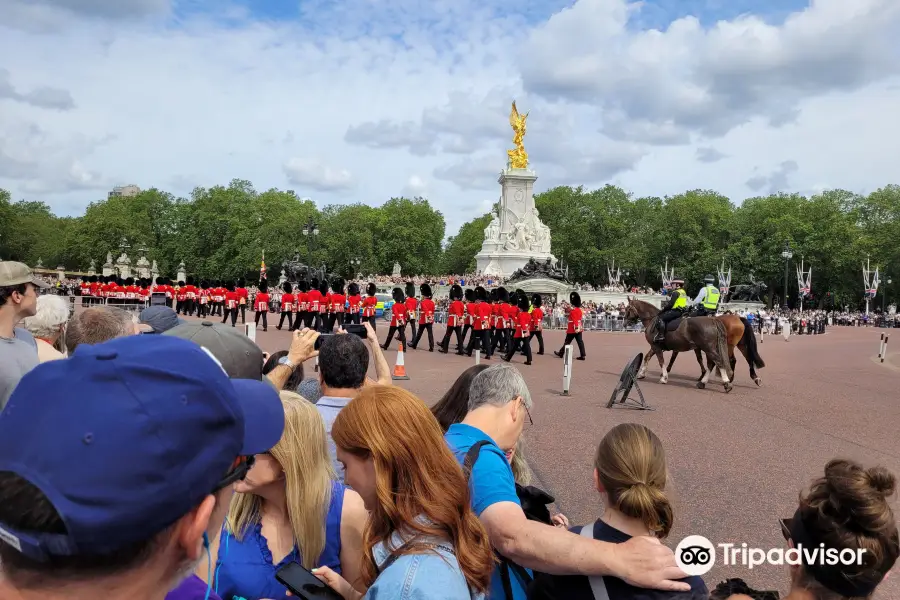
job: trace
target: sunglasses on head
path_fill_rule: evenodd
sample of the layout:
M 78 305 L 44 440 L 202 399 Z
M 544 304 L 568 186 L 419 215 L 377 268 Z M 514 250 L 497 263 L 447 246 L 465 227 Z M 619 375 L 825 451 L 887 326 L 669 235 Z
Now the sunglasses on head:
M 213 492 L 214 493 L 240 480 L 243 480 L 255 461 L 255 456 L 238 456 L 232 465 L 228 473 L 217 485 Z
M 790 541 L 792 539 L 791 535 L 791 531 L 792 519 L 780 519 L 779 521 L 781 532 L 783 536 L 786 541 Z

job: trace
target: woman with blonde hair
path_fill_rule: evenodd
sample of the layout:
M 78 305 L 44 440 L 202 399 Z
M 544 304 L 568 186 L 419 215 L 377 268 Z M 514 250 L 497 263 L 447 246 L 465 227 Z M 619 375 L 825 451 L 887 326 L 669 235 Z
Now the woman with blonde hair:
M 364 537 L 365 558 L 362 564 L 362 587 L 369 588 L 364 596 L 327 565 L 313 571 L 346 599 L 373 598 L 464 600 L 483 597 L 488 588 L 493 567 L 493 555 L 486 532 L 471 508 L 468 485 L 459 464 L 444 440 L 440 426 L 424 403 L 405 389 L 392 386 L 373 386 L 363 390 L 338 415 L 332 427 L 332 436 L 337 448 L 337 459 L 344 465 L 346 482 L 360 494 L 370 514 Z
M 37 297 L 36 304 L 36 315 L 24 318 L 21 325 L 30 332 L 37 342 L 38 358 L 41 363 L 65 358 L 65 334 L 70 314 L 68 301 L 60 296 L 48 294 Z
M 281 440 L 269 453 L 256 456 L 254 465 L 243 480 L 235 483 L 235 493 L 224 529 L 211 552 L 219 557 L 215 565 L 213 588 L 221 598 L 283 598 L 288 590 L 274 578 L 277 570 L 290 562 L 298 562 L 308 569 L 325 564 L 355 584 L 359 579 L 359 568 L 362 555 L 362 536 L 367 516 L 362 500 L 358 494 L 336 481 L 327 448 L 324 422 L 316 407 L 295 393 L 283 391 L 280 395 L 285 411 L 285 429 Z
M 614 543 L 623 543 L 635 536 L 652 536 L 661 540 L 667 537 L 674 523 L 674 512 L 665 491 L 668 477 L 665 454 L 661 441 L 650 429 L 640 424 L 626 423 L 612 428 L 601 441 L 596 454 L 593 475 L 594 486 L 603 500 L 605 510 L 600 519 L 583 527 L 573 527 L 570 531 L 597 540 Z M 559 598 L 570 600 L 593 600 L 604 587 L 608 597 L 625 600 L 630 598 L 646 600 L 692 599 L 706 599 L 709 593 L 702 579 L 698 577 L 689 577 L 683 580 L 691 586 L 690 592 L 652 590 L 633 587 L 622 580 L 611 576 L 590 577 L 581 575 L 565 576 L 537 574 L 529 600 L 537 600 Z

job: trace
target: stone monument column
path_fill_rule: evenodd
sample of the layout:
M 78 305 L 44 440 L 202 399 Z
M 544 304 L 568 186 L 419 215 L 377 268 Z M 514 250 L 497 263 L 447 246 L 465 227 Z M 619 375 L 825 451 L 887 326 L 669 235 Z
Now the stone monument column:
M 65 278 L 65 267 L 62 265 L 58 265 L 56 269 L 57 273 L 57 277 L 58 281 L 62 282 Z
M 185 265 L 183 261 L 181 261 L 178 266 L 176 280 L 179 281 L 186 281 L 186 270 Z
M 108 277 L 115 274 L 115 266 L 113 263 L 111 252 L 107 253 L 106 261 L 102 268 L 102 273 L 104 277 Z

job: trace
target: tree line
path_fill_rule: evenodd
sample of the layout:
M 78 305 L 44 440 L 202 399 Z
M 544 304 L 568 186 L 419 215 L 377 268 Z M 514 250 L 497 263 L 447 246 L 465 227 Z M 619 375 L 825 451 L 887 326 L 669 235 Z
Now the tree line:
M 10 194 L 0 188 L 0 257 L 35 264 L 39 258 L 51 269 L 60 263 L 70 270 L 86 270 L 92 258 L 100 269 L 108 251 L 117 257 L 122 237 L 128 239 L 133 264 L 143 246 L 163 273 L 173 274 L 182 259 L 190 273 L 203 278 L 229 278 L 256 273 L 264 249 L 269 272 L 278 271 L 282 262 L 298 255 L 301 261 L 343 274 L 391 272 L 395 262 L 401 263 L 404 273 L 431 275 L 473 272 L 490 214 L 481 215 L 466 223 L 445 242 L 445 217 L 424 198 L 393 198 L 377 208 L 366 204 L 332 205 L 320 209 L 290 191 L 271 189 L 260 193 L 246 180 L 233 180 L 229 185 L 195 189 L 187 199 L 153 188 L 132 197 L 115 197 L 91 203 L 81 217 L 57 217 L 43 201 L 11 201 Z M 863 292 L 861 266 L 867 256 L 885 272 L 900 265 L 900 186 L 890 185 L 865 196 L 837 189 L 810 196 L 779 194 L 747 199 L 739 205 L 713 190 L 695 190 L 668 197 L 636 197 L 613 185 L 598 190 L 560 186 L 535 196 L 536 207 L 552 235 L 552 252 L 569 267 L 570 280 L 598 285 L 606 283 L 608 266 L 612 261 L 624 271 L 627 284 L 659 287 L 661 267 L 667 260 L 692 291 L 723 262 L 732 269 L 734 284 L 755 279 L 767 283 L 770 302 L 781 302 L 784 292 L 784 243 L 788 242 L 794 255 L 789 268 L 788 298 L 793 306 L 797 299 L 795 262 L 802 258 L 813 271 L 811 306 L 859 306 Z M 896 300 L 899 281 L 887 286 L 883 277 L 879 295 L 886 289 L 890 300 Z M 319 235 L 301 233 L 308 223 L 317 224 Z

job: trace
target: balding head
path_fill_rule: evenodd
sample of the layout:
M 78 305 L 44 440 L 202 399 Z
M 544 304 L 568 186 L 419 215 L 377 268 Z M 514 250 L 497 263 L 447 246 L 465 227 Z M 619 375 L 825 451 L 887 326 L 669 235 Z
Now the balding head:
M 83 344 L 91 345 L 101 343 L 112 339 L 137 334 L 137 329 L 133 319 L 129 313 L 119 308 L 106 306 L 89 308 L 76 313 L 69 322 L 67 329 L 66 344 L 69 355 L 73 353 L 77 346 Z

